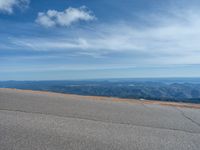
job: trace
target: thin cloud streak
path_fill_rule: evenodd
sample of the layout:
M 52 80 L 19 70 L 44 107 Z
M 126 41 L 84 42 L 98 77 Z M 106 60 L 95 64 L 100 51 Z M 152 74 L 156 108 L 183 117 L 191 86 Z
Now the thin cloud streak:
M 105 24 L 97 25 L 94 29 L 96 33 L 87 29 L 81 30 L 80 34 L 76 35 L 76 34 L 73 30 L 71 35 L 58 35 L 54 37 L 52 36 L 37 38 L 38 37 L 16 38 L 11 38 L 10 42 L 13 46 L 13 48 L 18 48 L 26 50 L 39 51 L 53 52 L 57 52 L 61 51 L 66 53 L 70 52 L 72 54 L 85 57 L 97 57 L 95 58 L 111 57 L 113 56 L 109 54 L 125 54 L 130 55 L 128 59 L 132 58 L 134 60 L 141 61 L 136 64 L 142 63 L 145 64 L 189 64 L 200 64 L 200 59 L 196 56 L 200 56 L 200 28 L 199 30 L 200 22 L 199 20 L 200 16 L 200 12 L 196 10 L 192 11 L 188 10 L 183 12 L 176 11 L 172 11 L 171 15 L 162 16 L 150 15 L 145 17 L 154 24 L 150 26 L 145 26 L 139 27 L 129 24 L 125 23 Z M 135 54 L 141 54 L 139 56 Z

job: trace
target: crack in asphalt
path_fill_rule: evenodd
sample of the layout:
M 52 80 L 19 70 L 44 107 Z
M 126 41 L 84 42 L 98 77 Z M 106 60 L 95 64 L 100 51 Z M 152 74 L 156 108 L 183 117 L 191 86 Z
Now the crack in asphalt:
M 142 125 L 136 125 L 131 123 L 119 122 L 115 122 L 102 120 L 98 119 L 83 117 L 73 115 L 69 116 L 70 115 L 66 116 L 58 115 L 47 113 L 35 112 L 31 112 L 20 110 L 14 110 L 4 109 L 0 109 L 0 111 L 18 112 L 33 114 L 38 114 L 52 116 L 64 118 L 69 118 L 76 119 L 85 120 L 99 122 L 110 124 L 123 125 L 139 127 L 143 127 L 147 128 L 158 129 L 164 130 L 177 131 L 188 133 L 194 134 L 198 134 L 199 136 L 200 132 L 195 132 L 189 131 L 178 129 L 173 128 L 157 127 Z M 187 116 L 186 118 L 188 119 Z M 199 127 L 199 124 L 198 125 Z
M 196 125 L 200 127 L 200 123 L 197 122 L 185 114 L 181 109 L 177 108 L 176 108 L 181 114 L 182 116 L 190 121 Z

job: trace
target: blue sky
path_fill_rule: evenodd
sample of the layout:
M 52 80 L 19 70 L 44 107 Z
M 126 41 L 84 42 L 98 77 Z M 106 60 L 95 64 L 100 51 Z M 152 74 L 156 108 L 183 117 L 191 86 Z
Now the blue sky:
M 149 77 L 200 77 L 200 2 L 196 0 L 132 0 L 58 0 L 0 0 L 0 80 L 52 80 L 75 79 L 114 78 Z

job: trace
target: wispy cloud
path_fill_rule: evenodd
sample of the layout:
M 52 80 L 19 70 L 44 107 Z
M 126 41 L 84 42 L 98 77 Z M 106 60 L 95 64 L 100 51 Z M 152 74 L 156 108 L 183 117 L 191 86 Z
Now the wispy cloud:
M 13 13 L 14 8 L 21 8 L 19 9 L 27 8 L 30 2 L 30 0 L 0 0 L 0 12 L 11 14 Z
M 38 18 L 37 16 L 36 22 L 41 25 L 46 27 L 61 26 L 69 26 L 73 23 L 80 21 L 90 21 L 95 19 L 95 17 L 91 11 L 89 10 L 84 6 L 83 6 L 79 8 L 74 8 L 70 7 L 65 10 L 61 12 L 62 11 L 53 10 L 49 10 L 46 12 L 42 12 L 38 13 Z
M 164 14 L 158 16 L 157 14 L 149 15 L 142 19 L 151 23 L 150 27 L 145 24 L 140 24 L 140 27 L 134 25 L 130 22 L 106 24 L 101 23 L 101 25 L 94 25 L 90 28 L 74 29 L 62 29 L 62 34 L 59 34 L 55 28 L 56 35 L 40 36 L 40 38 L 36 37 L 14 38 L 10 38 L 10 42 L 14 49 L 16 48 L 20 49 L 37 51 L 56 52 L 62 51 L 62 53 L 69 53 L 73 55 L 88 57 L 103 58 L 103 57 L 110 58 L 114 63 L 113 56 L 122 55 L 121 60 L 125 54 L 127 63 L 142 64 L 200 64 L 199 55 L 200 57 L 200 28 L 199 30 L 200 22 L 199 20 L 200 16 L 200 11 L 196 10 L 186 10 L 182 11 L 172 11 L 166 15 Z

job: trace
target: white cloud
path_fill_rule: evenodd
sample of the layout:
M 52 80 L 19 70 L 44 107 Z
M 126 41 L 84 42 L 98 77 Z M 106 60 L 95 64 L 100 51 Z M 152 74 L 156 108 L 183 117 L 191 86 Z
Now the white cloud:
M 60 26 L 69 26 L 73 23 L 80 21 L 90 21 L 95 19 L 95 17 L 92 13 L 91 11 L 87 10 L 88 9 L 84 6 L 83 6 L 79 8 L 74 8 L 70 7 L 67 9 L 61 12 L 54 10 L 49 10 L 45 13 L 46 12 L 42 12 L 38 13 L 38 18 L 37 16 L 36 22 L 41 25 L 47 27 L 52 27 L 57 25 Z
M 28 0 L 0 0 L 0 12 L 2 12 L 10 14 L 14 13 L 13 12 L 13 10 L 15 7 L 22 8 L 20 9 L 28 7 L 30 1 Z
M 126 54 L 125 58 L 127 64 L 200 64 L 200 27 L 200 11 L 189 11 L 185 12 L 177 13 L 171 15 L 152 17 L 147 16 L 155 25 L 139 27 L 130 24 L 121 23 L 98 25 L 92 29 L 88 27 L 87 29 L 67 29 L 62 30 L 62 34 L 59 34 L 56 29 L 56 34 L 53 36 L 46 36 L 39 38 L 35 37 L 25 38 L 19 38 L 11 39 L 14 48 L 42 51 L 60 51 L 81 56 L 99 57 L 102 56 L 113 58 L 113 56 Z M 120 59 L 124 59 L 122 55 Z M 67 32 L 67 34 L 63 34 Z

